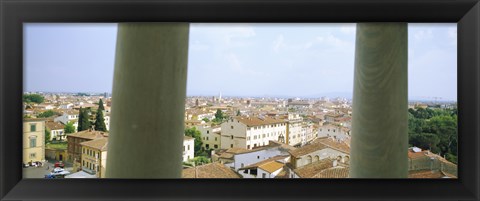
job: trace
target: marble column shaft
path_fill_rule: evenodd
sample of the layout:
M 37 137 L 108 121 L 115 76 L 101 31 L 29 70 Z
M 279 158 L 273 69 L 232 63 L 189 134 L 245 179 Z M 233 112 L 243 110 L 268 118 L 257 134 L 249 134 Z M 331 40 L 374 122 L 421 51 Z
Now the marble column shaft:
M 183 136 L 184 128 L 183 124 L 185 104 L 188 51 L 189 23 L 119 23 L 116 48 L 114 77 L 112 95 L 112 107 L 106 173 L 106 178 L 180 178 L 182 169 Z
M 408 59 L 408 23 L 358 23 L 356 34 L 355 61 L 353 105 L 352 118 L 352 127 L 350 175 L 351 178 L 406 178 L 408 174 L 408 159 L 407 155 L 408 143 Z

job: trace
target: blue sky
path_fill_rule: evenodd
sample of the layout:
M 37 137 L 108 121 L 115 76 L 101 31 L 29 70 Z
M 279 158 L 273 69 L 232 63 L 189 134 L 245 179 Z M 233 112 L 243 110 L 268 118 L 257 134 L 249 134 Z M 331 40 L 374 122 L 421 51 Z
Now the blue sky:
M 331 96 L 351 96 L 353 88 L 353 75 L 355 32 L 355 24 L 191 24 L 190 29 L 189 64 L 188 68 L 187 95 L 218 95 L 219 91 L 225 96 L 284 96 L 301 97 L 326 95 Z M 72 92 L 111 92 L 112 85 L 117 24 L 25 24 L 25 91 Z M 431 99 L 431 97 L 440 97 L 444 100 L 456 100 L 457 89 L 456 24 L 409 24 L 409 99 Z

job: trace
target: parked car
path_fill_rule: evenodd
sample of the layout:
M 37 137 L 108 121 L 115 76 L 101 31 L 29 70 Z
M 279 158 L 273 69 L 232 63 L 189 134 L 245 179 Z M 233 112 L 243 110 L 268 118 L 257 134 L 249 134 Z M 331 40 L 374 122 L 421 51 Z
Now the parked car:
M 56 162 L 54 165 L 55 168 L 60 167 L 60 168 L 64 168 L 65 167 L 65 163 L 64 165 L 62 161 L 58 161 L 60 162 Z

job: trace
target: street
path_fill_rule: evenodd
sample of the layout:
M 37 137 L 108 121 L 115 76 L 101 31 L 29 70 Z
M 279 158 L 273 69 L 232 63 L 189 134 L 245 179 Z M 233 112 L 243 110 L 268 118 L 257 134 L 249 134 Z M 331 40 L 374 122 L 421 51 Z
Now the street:
M 54 163 L 58 161 L 49 161 L 42 166 L 44 167 L 31 167 L 23 168 L 23 178 L 44 178 L 46 174 L 48 174 L 52 171 L 54 167 Z M 72 165 L 68 163 L 64 163 L 65 165 L 65 170 L 70 172 L 71 174 L 72 172 Z M 47 167 L 49 167 L 48 171 L 47 168 Z

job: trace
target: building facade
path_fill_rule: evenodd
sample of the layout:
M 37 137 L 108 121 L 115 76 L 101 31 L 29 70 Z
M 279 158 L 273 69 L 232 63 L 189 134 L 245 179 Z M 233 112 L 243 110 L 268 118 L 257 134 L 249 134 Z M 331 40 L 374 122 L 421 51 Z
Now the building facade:
M 104 138 L 94 139 L 96 140 L 86 141 L 79 144 L 82 146 L 81 162 L 81 166 L 83 171 L 96 175 L 97 178 L 105 178 L 106 163 L 107 157 L 108 137 L 102 137 Z
M 264 146 L 269 144 L 269 141 L 278 141 L 280 136 L 286 136 L 287 124 L 284 120 L 266 117 L 235 117 L 221 124 L 221 149 L 227 149 L 235 147 L 240 148 L 251 149 L 260 146 Z
M 23 124 L 23 163 L 26 164 L 30 162 L 34 162 L 38 161 L 42 162 L 45 161 L 45 119 L 24 119 Z
M 184 136 L 183 147 L 183 162 L 187 162 L 192 159 L 194 158 L 194 140 L 196 139 L 188 136 Z
M 221 146 L 221 128 L 220 126 L 216 126 L 212 127 L 212 126 L 205 124 L 203 124 L 195 127 L 201 132 L 202 141 L 203 141 L 202 147 L 206 150 L 211 149 L 219 149 Z

